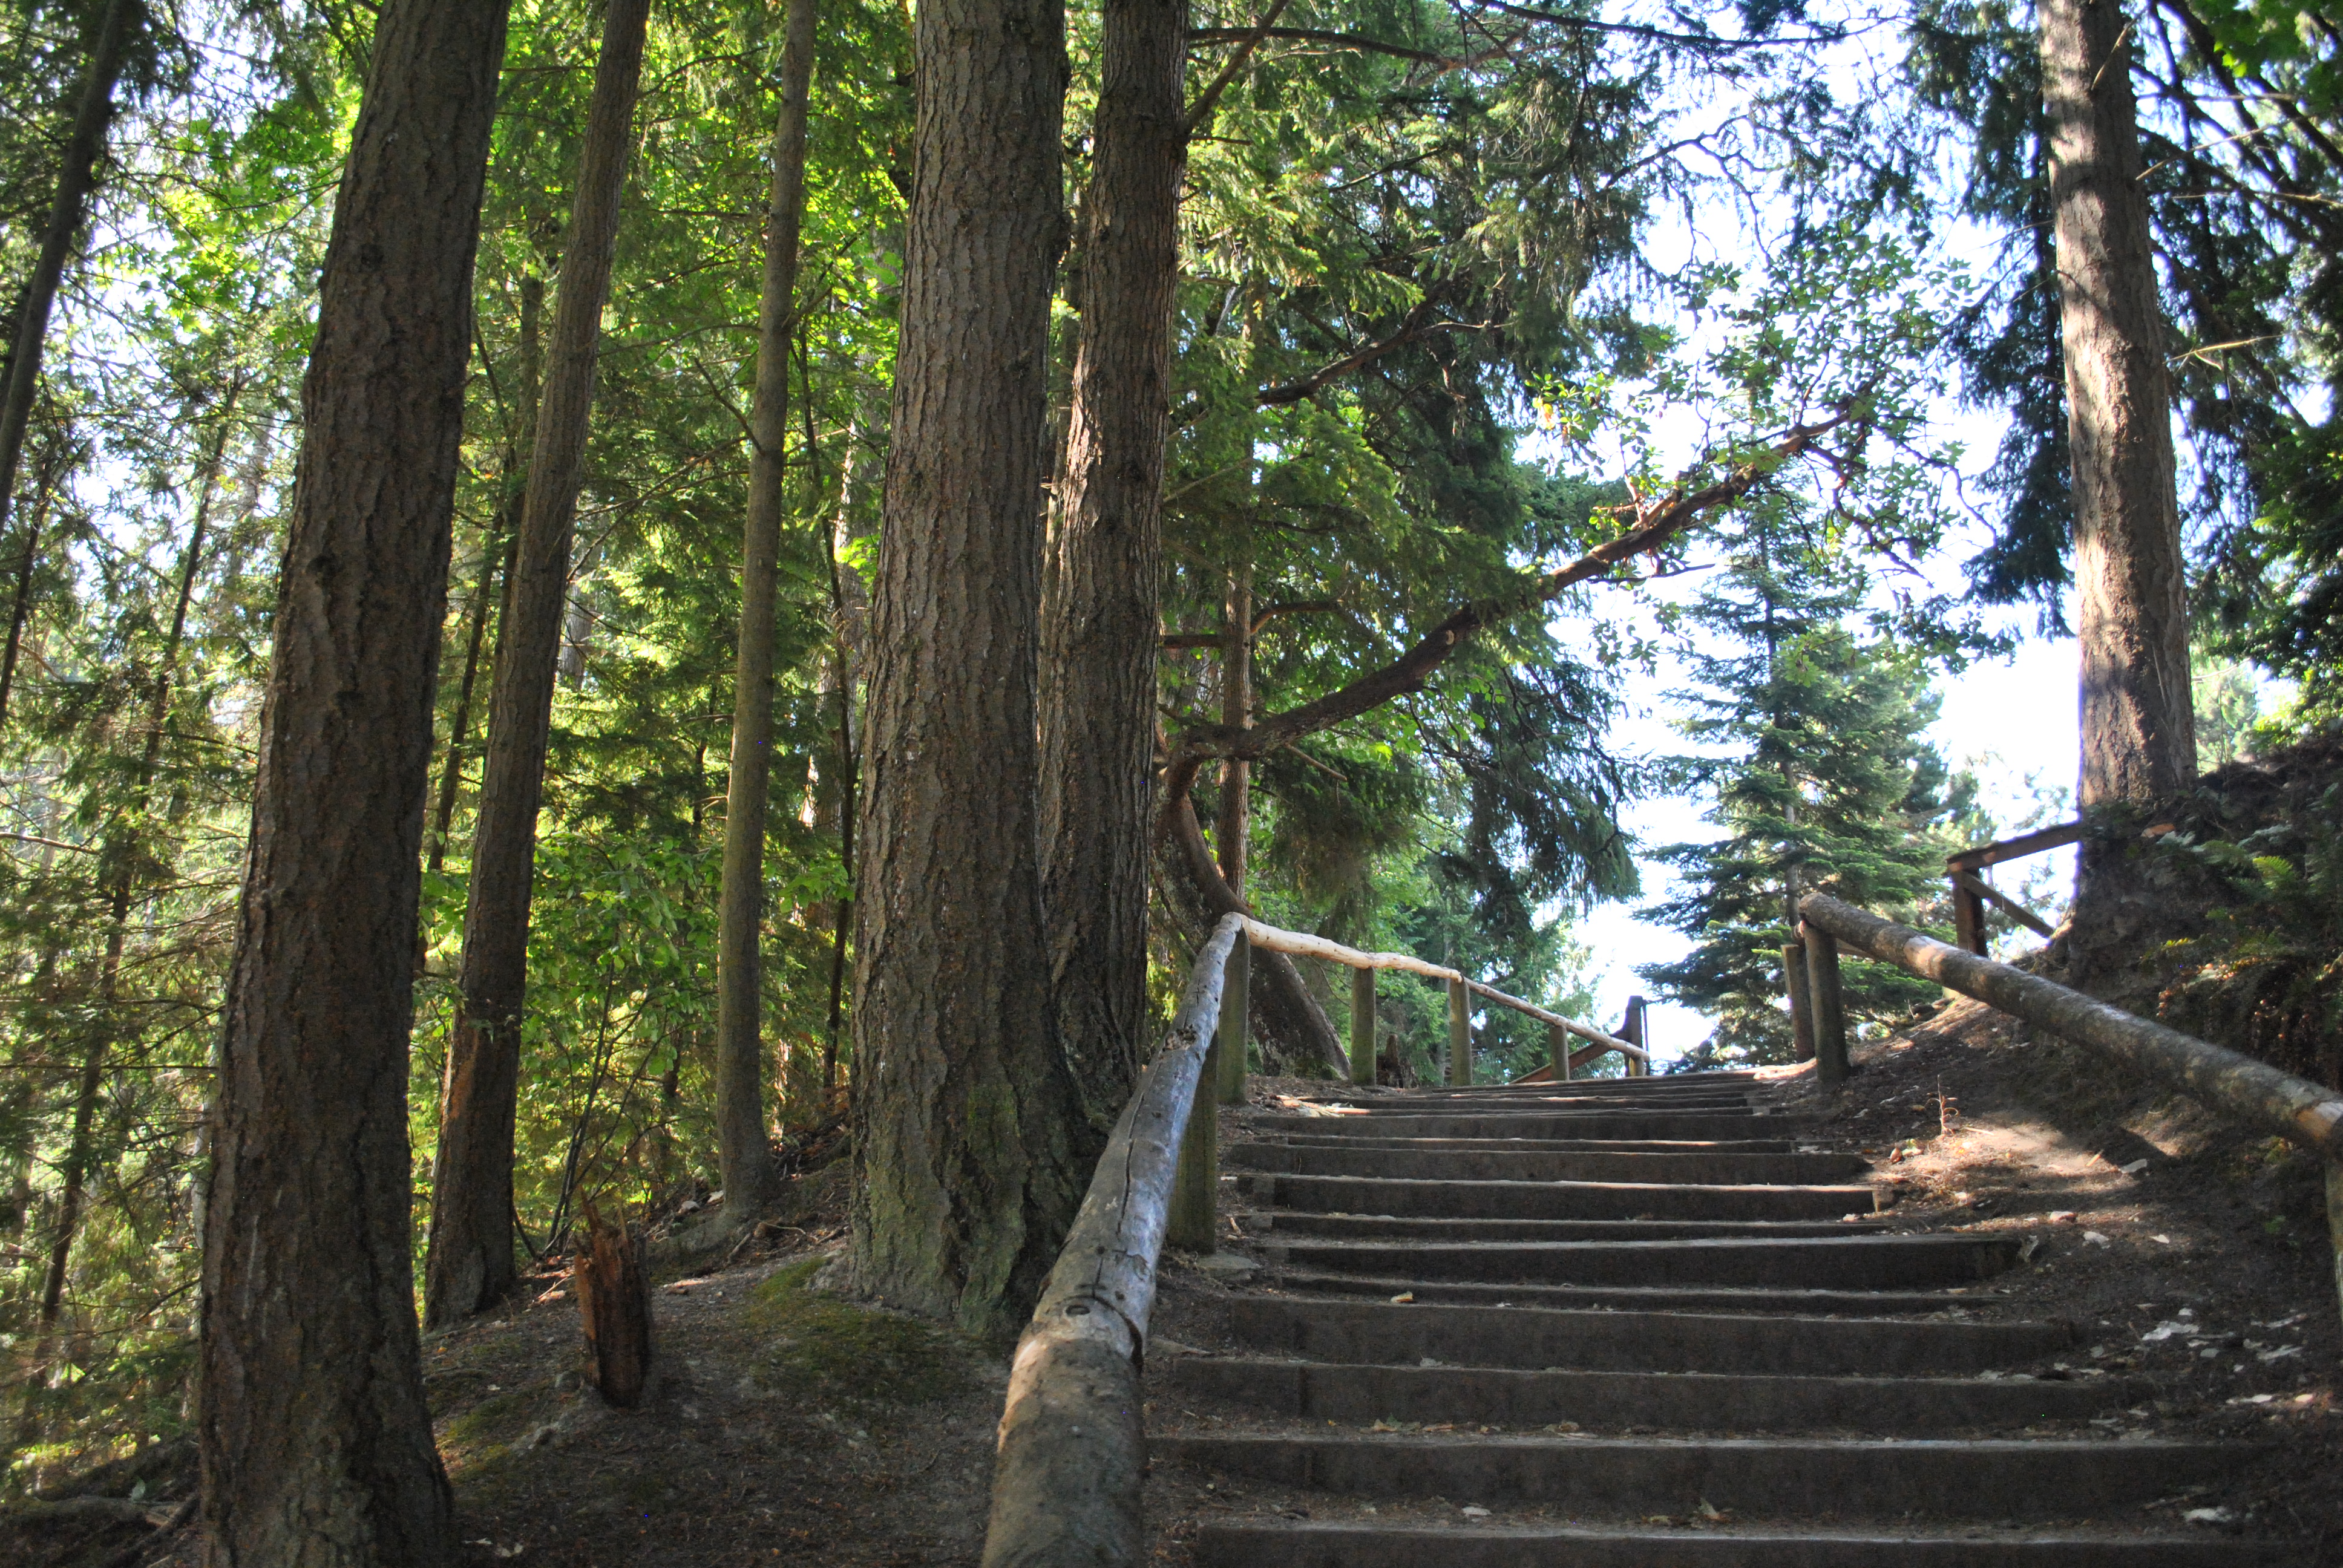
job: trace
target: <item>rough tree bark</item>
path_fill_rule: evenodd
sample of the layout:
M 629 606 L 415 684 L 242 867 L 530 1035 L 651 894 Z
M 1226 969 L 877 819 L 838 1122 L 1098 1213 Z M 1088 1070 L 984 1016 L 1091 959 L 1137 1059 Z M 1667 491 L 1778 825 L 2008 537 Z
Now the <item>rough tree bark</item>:
M 457 1025 L 450 1046 L 426 1265 L 425 1321 L 433 1328 L 454 1322 L 504 1298 L 515 1282 L 512 1158 L 535 836 L 568 586 L 570 547 L 625 176 L 634 141 L 631 123 L 643 54 L 649 0 L 610 0 L 606 15 L 571 219 L 568 229 L 547 367 L 492 687 L 489 728 L 471 859 Z
M 2082 746 L 2078 802 L 2085 815 L 2114 813 L 2108 825 L 2187 789 L 2197 776 L 2185 584 L 2176 496 L 2166 346 L 2130 73 L 2127 22 L 2117 0 L 2043 0 L 2038 8 L 2069 418 L 2081 679 Z M 2136 831 L 2114 831 L 2087 839 L 2080 853 L 2070 952 L 2083 977 L 2121 961 L 2157 920 L 2158 900 L 2137 858 Z
M 817 0 L 789 0 L 787 13 L 760 307 L 759 338 L 750 427 L 752 452 L 743 540 L 741 598 L 719 916 L 719 993 L 716 1057 L 719 1163 L 728 1215 L 753 1217 L 769 1210 L 780 1194 L 764 1111 L 760 945 L 773 717 L 778 558 L 784 504 L 784 450 L 788 427 L 789 354 L 804 191 L 807 127 Z
M 1102 63 L 1091 180 L 1082 203 L 1082 309 L 1072 391 L 1064 486 L 1051 533 L 1041 652 L 1041 824 L 1051 979 L 1064 1050 L 1084 1110 L 1085 1149 L 1101 1148 L 1136 1083 L 1146 1049 L 1146 941 L 1162 479 L 1168 435 L 1172 317 L 1178 275 L 1177 217 L 1186 144 L 1182 96 L 1187 0 L 1108 0 L 1102 14 Z
M 856 893 L 854 1278 L 864 1292 L 946 1318 L 1004 1345 L 1016 1335 L 1051 1267 L 1084 1185 L 1071 1138 L 1079 1110 L 1052 1023 L 1040 883 L 1036 689 L 1049 300 L 1062 230 L 1059 142 L 1066 66 L 1061 0 L 930 0 L 917 10 L 918 122 L 884 530 L 874 601 Z
M 455 1556 L 450 1501 L 425 1403 L 412 1289 L 407 1085 L 411 970 L 437 662 L 442 640 L 453 496 L 471 328 L 471 268 L 508 7 L 497 0 L 387 0 L 377 17 L 372 67 L 335 206 L 304 398 L 304 442 L 283 561 L 236 958 L 226 990 L 201 1281 L 199 1443 L 211 1568 L 440 1568 Z
M 132 42 L 146 22 L 139 0 L 109 0 L 96 25 L 74 125 L 67 141 L 40 250 L 25 284 L 22 313 L 9 357 L 5 392 L 0 394 L 0 528 L 5 528 L 37 388 L 50 317 L 65 266 L 78 242 L 114 107 L 114 93 Z M 5 719 L 5 684 L 0 684 L 0 719 Z M 28 537 L 25 553 L 30 559 L 37 539 Z

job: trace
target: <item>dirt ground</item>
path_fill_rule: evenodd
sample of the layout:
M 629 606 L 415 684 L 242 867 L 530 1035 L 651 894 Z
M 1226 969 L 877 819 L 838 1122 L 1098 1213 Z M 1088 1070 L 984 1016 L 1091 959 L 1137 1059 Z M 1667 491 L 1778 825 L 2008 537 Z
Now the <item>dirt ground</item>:
M 614 1412 L 581 1383 L 578 1307 L 558 1278 L 544 1278 L 507 1313 L 426 1343 L 427 1375 L 470 1563 L 717 1567 L 785 1560 L 829 1568 L 973 1564 L 980 1553 L 1005 1364 L 949 1330 L 821 1291 L 818 1275 L 840 1248 L 835 1181 L 765 1250 L 661 1279 L 655 1304 L 660 1372 L 643 1409 Z M 2041 1241 L 2025 1268 L 1971 1292 L 1976 1316 L 2064 1314 L 2090 1331 L 2072 1366 L 2036 1369 L 2044 1376 L 2131 1372 L 2155 1380 L 2159 1396 L 2097 1429 L 2103 1437 L 2209 1432 L 2263 1437 L 2274 1449 L 2247 1497 L 2225 1496 L 2237 1529 L 2320 1541 L 2319 1563 L 2343 1565 L 2343 1423 L 2334 1406 L 2343 1348 L 2316 1162 L 2143 1093 L 2123 1093 L 2082 1053 L 1963 1001 L 1857 1053 L 1858 1072 L 1827 1111 L 1833 1133 L 1872 1153 L 1914 1225 L 2026 1231 Z M 146 1527 L 129 1519 L 105 1524 L 0 1523 L 0 1561 L 41 1568 L 196 1562 L 188 1531 L 140 1546 Z M 1214 1347 L 1228 1278 L 1174 1253 L 1166 1262 L 1151 1363 Z M 1149 1484 L 1157 1556 L 1176 1564 L 1202 1513 L 1324 1510 L 1322 1498 L 1222 1495 L 1203 1478 L 1165 1471 Z M 1355 1093 L 1323 1082 L 1256 1081 L 1255 1101 Z M 140 1493 L 156 1518 L 190 1481 L 183 1463 Z M 1243 1256 L 1246 1211 L 1232 1201 L 1230 1251 Z

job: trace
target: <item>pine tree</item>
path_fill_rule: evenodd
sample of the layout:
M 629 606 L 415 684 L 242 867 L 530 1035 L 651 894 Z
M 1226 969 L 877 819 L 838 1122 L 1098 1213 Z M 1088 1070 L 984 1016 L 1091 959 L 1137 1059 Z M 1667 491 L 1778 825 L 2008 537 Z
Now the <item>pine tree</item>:
M 1638 970 L 1664 997 L 1719 1015 L 1707 1059 L 1788 1061 L 1792 1039 L 1784 998 L 1781 950 L 1791 939 L 1789 903 L 1798 891 L 1823 890 L 1866 907 L 1913 915 L 1941 873 L 1950 827 L 1972 813 L 1973 780 L 1952 778 L 1941 756 L 1922 739 L 1940 706 L 1917 656 L 1887 639 L 1862 642 L 1846 625 L 1865 588 L 1860 573 L 1826 554 L 1796 521 L 1775 514 L 1753 517 L 1732 541 L 1725 572 L 1687 611 L 1687 619 L 1715 640 L 1688 659 L 1700 690 L 1681 694 L 1694 708 L 1681 732 L 1715 749 L 1669 760 L 1679 781 L 1712 792 L 1715 803 L 1705 818 L 1725 831 L 1716 841 L 1667 846 L 1656 857 L 1681 873 L 1682 891 L 1646 912 L 1697 941 L 1684 959 Z M 1881 1020 L 1936 995 L 1934 988 L 1882 966 L 1848 961 L 1845 1001 L 1851 1020 Z

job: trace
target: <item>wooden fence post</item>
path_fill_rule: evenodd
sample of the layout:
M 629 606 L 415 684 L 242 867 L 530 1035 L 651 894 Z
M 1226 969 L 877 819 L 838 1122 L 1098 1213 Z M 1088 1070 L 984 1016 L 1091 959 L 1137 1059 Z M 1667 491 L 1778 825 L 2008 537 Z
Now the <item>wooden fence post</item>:
M 1989 948 L 1986 928 L 1985 899 L 1965 885 L 1962 873 L 1966 869 L 1956 856 L 1946 863 L 1955 918 L 1956 945 L 1979 956 L 1988 955 Z
M 1783 969 L 1791 1020 L 1795 1060 L 1801 1062 L 1813 1060 L 1815 1054 L 1814 1020 L 1809 995 L 1806 951 L 1802 944 L 1794 942 L 1782 948 Z
M 1251 944 L 1242 939 L 1232 950 L 1226 970 L 1216 1049 L 1219 1066 L 1216 1078 L 1218 1101 L 1222 1104 L 1242 1105 L 1245 1101 L 1248 1058 Z
M 1620 1038 L 1640 1049 L 1648 1049 L 1646 1021 L 1647 1000 L 1641 996 L 1630 997 Z M 1631 1056 L 1624 1060 L 1624 1074 L 1629 1077 L 1648 1076 L 1650 1070 L 1647 1060 Z
M 1218 1101 L 1212 1090 L 1216 1081 L 1217 1060 L 1224 1036 L 1216 1034 L 1213 1043 L 1208 1048 L 1180 1150 L 1164 1236 L 1169 1244 L 1194 1253 L 1212 1253 L 1217 1250 L 1217 1201 L 1218 1183 L 1217 1133 Z M 1228 1015 L 1225 1002 L 1222 1016 L 1224 1023 Z M 1243 950 L 1244 943 L 1240 937 L 1237 950 Z
M 1827 1088 L 1843 1084 L 1849 1073 L 1848 1045 L 1839 960 L 1839 942 L 1834 935 L 1808 922 L 1800 926 L 1807 958 L 1809 999 L 1813 1018 L 1815 1051 L 1819 1081 Z
M 1369 1084 L 1374 1082 L 1376 1068 L 1376 976 L 1373 969 L 1358 968 L 1352 969 L 1350 1076 L 1353 1084 Z
M 1472 1052 L 1470 1025 L 1470 993 L 1461 980 L 1448 982 L 1449 1041 L 1448 1046 L 1447 1081 L 1452 1086 L 1469 1086 L 1472 1081 Z
M 1572 1075 L 1570 1037 L 1560 1024 L 1548 1023 L 1546 1029 L 1553 1079 L 1557 1081 L 1569 1082 Z

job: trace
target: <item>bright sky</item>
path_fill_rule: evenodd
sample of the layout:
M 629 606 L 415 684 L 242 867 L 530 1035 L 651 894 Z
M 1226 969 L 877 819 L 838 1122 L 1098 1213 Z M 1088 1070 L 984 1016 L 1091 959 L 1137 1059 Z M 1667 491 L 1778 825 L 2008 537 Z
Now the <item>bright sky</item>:
M 2034 787 L 2072 786 L 2079 748 L 2074 640 L 2028 637 L 2010 660 L 1975 665 L 1957 677 L 1939 678 L 1944 712 L 1929 736 L 1956 768 L 1966 767 L 1977 775 L 1986 806 L 2004 824 L 2021 819 L 2036 808 Z M 1639 918 L 1638 909 L 1668 894 L 1671 872 L 1643 857 L 1645 893 L 1643 900 L 1603 906 L 1577 927 L 1577 936 L 1590 946 L 1599 1021 L 1619 1023 L 1629 997 L 1650 990 L 1635 973 L 1636 966 L 1679 958 L 1691 945 L 1687 938 Z M 1633 677 L 1627 710 L 1607 739 L 1613 748 L 1627 754 L 1661 754 L 1687 749 L 1671 727 L 1682 709 L 1665 694 L 1688 683 L 1664 668 L 1658 678 Z M 1626 825 L 1647 847 L 1710 839 L 1716 831 L 1701 819 L 1707 800 L 1670 795 L 1639 802 L 1626 813 Z M 1648 1016 L 1649 1040 L 1662 1057 L 1678 1056 L 1708 1037 L 1714 1020 L 1686 1008 L 1654 1000 Z M 2071 875 L 2071 850 L 2026 863 L 2055 869 L 2061 880 Z M 1958 561 L 1975 551 L 1955 546 L 1946 551 L 1939 570 L 1956 579 Z M 2012 614 L 2011 625 L 2031 632 L 2034 614 L 2023 609 Z
M 2046 639 L 2036 635 L 2036 611 L 2020 606 L 2004 613 L 1999 624 L 2026 637 L 2011 659 L 1974 665 L 1957 677 L 1939 677 L 1944 710 L 1930 737 L 1953 766 L 1977 774 L 1986 808 L 2006 825 L 2037 810 L 2036 788 L 2070 787 L 2077 769 L 2077 650 L 2072 638 Z M 1576 935 L 1593 950 L 1589 971 L 1604 1025 L 1619 1023 L 1629 997 L 1649 991 L 1635 967 L 1681 957 L 1690 940 L 1639 917 L 1639 910 L 1669 894 L 1671 875 L 1644 855 L 1644 897 L 1600 908 L 1578 925 Z M 1644 245 L 1654 264 L 1664 271 L 1697 256 L 1756 263 L 1745 210 L 1711 199 L 1693 211 L 1657 209 Z M 1689 749 L 1672 727 L 1684 709 L 1669 695 L 1691 684 L 1671 661 L 1654 676 L 1632 675 L 1626 710 L 1607 739 L 1610 748 L 1624 755 L 1660 755 Z M 1644 848 L 1714 838 L 1717 831 L 1701 819 L 1705 799 L 1675 795 L 1639 801 L 1626 813 L 1626 824 Z M 1859 32 L 1835 61 L 1835 91 L 1858 98 L 1863 80 L 1885 67 L 1901 44 L 1893 29 Z M 1708 1037 L 1714 1022 L 1707 1015 L 1654 1000 L 1648 1016 L 1649 1038 L 1662 1059 L 1681 1055 Z M 2002 430 L 1997 416 L 1939 405 L 1940 427 L 1961 439 L 1973 472 L 1988 463 Z M 1922 566 L 1936 590 L 1959 596 L 1967 588 L 1959 564 L 1976 554 L 1988 538 L 1985 523 L 1975 521 Z M 1976 274 L 1989 269 L 1996 236 L 1962 224 L 1944 236 L 1943 254 L 1962 257 Z M 1700 432 L 1688 417 L 1662 420 L 1653 432 L 1663 452 L 1678 463 L 1694 457 Z M 1728 89 L 1706 102 L 1687 103 L 1685 126 L 1710 126 L 1730 118 L 1738 107 Z M 2043 875 L 2071 878 L 2071 850 L 2006 869 L 2005 881 Z M 1699 591 L 1697 575 L 1654 585 L 1687 601 Z M 1534 460 L 1547 455 L 1534 437 L 1523 453 Z M 1698 354 L 1707 334 L 1695 327 L 1689 348 Z

